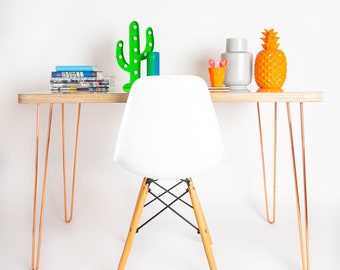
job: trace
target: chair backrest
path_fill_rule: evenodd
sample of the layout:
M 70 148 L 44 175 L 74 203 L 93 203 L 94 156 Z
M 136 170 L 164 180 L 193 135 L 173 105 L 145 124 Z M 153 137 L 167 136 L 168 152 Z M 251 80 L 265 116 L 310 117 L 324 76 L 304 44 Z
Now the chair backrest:
M 207 85 L 204 80 L 196 76 L 184 75 L 166 76 L 162 75 L 143 77 L 135 81 L 130 91 L 120 127 L 116 145 L 114 160 L 130 171 L 144 177 L 155 178 L 184 178 L 196 175 L 221 163 L 224 159 L 224 148 L 218 123 Z

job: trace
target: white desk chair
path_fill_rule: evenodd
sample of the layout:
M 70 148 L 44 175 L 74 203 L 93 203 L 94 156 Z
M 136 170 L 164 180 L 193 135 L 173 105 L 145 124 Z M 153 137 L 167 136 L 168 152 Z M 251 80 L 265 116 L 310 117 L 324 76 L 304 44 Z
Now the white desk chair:
M 139 230 L 138 226 L 148 192 L 165 204 L 160 198 L 163 194 L 159 196 L 153 194 L 149 188 L 151 184 L 157 184 L 156 179 L 181 179 L 179 183 L 186 183 L 186 191 L 190 196 L 194 212 L 210 269 L 216 269 L 215 261 L 211 247 L 211 238 L 201 206 L 191 177 L 207 170 L 221 163 L 224 159 L 224 148 L 216 116 L 206 83 L 203 79 L 195 76 L 153 76 L 141 78 L 134 83 L 131 89 L 123 116 L 121 125 L 117 140 L 114 160 L 131 172 L 144 177 L 139 194 L 124 248 L 118 268 L 120 270 L 124 269 L 132 244 L 135 234 Z M 169 209 L 178 214 L 171 206 L 175 201 L 180 201 L 183 194 L 178 198 L 168 189 L 163 188 L 166 193 L 173 195 L 176 199 L 171 203 L 165 206 L 164 210 Z

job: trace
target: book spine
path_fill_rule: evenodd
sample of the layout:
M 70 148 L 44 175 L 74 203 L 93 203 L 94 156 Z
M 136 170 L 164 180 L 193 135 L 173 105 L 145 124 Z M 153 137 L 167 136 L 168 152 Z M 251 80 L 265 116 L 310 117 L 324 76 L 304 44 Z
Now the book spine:
M 50 79 L 50 83 L 58 83 L 71 84 L 88 83 L 92 83 L 97 82 L 109 84 L 110 82 L 109 78 L 105 77 L 100 78 L 96 77 L 85 77 L 73 78 L 57 77 L 53 77 Z
M 56 66 L 56 71 L 61 71 L 61 72 L 65 71 L 69 72 L 86 71 L 97 71 L 97 66 L 89 65 L 76 65 L 74 66 Z
M 95 87 L 91 88 L 81 87 L 51 87 L 51 92 L 54 93 L 66 93 L 83 92 L 109 92 L 109 88 L 107 87 Z
M 100 71 L 83 71 L 71 72 L 63 71 L 65 72 L 57 71 L 52 71 L 51 74 L 52 78 L 73 78 L 92 77 L 96 77 L 101 78 L 102 76 L 102 72 Z
M 50 86 L 53 87 L 60 88 L 60 87 L 64 88 L 65 87 L 97 87 L 109 87 L 109 84 L 97 82 L 91 83 L 74 84 L 62 83 L 51 83 Z

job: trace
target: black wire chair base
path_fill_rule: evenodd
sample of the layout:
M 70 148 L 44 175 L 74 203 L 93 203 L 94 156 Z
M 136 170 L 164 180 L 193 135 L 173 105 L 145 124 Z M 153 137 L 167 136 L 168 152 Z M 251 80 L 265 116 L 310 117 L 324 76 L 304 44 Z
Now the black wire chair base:
M 187 187 L 186 189 L 183 193 L 178 196 L 172 192 L 171 191 L 180 185 L 184 183 L 189 187 L 190 183 L 189 179 L 180 179 L 180 181 L 174 185 L 169 188 L 166 188 L 157 183 L 157 179 L 154 179 L 148 178 L 146 183 L 148 184 L 149 188 L 148 193 L 152 195 L 154 198 L 144 205 L 144 208 L 156 201 L 157 201 L 161 202 L 164 206 L 160 211 L 155 214 L 141 225 L 137 228 L 136 232 L 140 232 L 138 231 L 156 217 L 167 209 L 171 210 L 174 213 L 182 219 L 192 227 L 199 233 L 199 228 L 196 226 L 177 211 L 172 207 L 173 204 L 178 201 L 186 205 L 192 209 L 193 209 L 193 206 L 182 199 L 188 192 L 189 194 L 189 190 Z M 154 194 L 151 189 L 150 187 L 153 183 L 155 185 L 159 188 L 163 190 L 163 192 L 158 195 Z M 175 198 L 174 199 L 174 200 L 169 203 L 168 203 L 161 199 L 161 197 L 167 194 L 168 194 Z

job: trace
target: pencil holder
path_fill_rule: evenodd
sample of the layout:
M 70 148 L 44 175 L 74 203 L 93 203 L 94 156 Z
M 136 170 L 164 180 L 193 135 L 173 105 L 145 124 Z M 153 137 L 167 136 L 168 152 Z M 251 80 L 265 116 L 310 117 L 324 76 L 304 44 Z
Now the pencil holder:
M 211 87 L 222 87 L 224 82 L 226 68 L 224 67 L 210 67 L 212 68 L 208 68 L 209 72 L 210 80 Z

